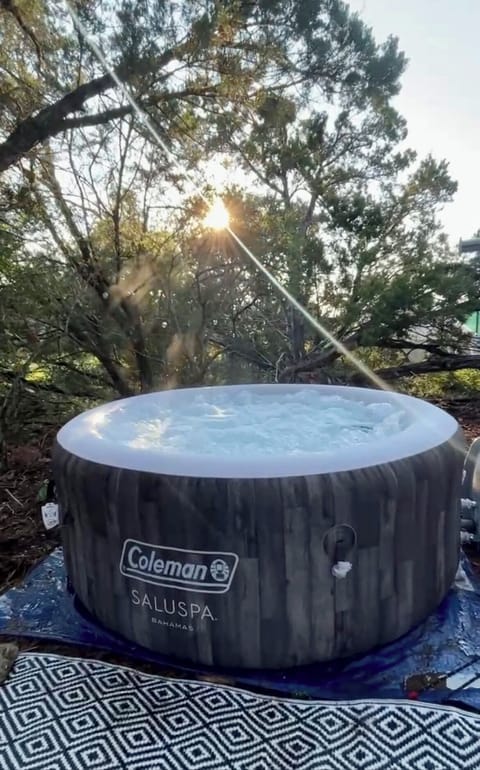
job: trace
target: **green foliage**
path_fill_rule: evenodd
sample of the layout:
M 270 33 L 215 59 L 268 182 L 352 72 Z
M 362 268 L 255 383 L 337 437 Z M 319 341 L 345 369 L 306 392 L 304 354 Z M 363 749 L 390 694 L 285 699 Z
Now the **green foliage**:
M 401 383 L 403 389 L 410 394 L 422 398 L 434 398 L 462 396 L 480 397 L 480 373 L 478 370 L 466 369 L 456 372 L 448 372 L 436 374 L 428 374 L 422 377 L 415 377 L 409 378 Z

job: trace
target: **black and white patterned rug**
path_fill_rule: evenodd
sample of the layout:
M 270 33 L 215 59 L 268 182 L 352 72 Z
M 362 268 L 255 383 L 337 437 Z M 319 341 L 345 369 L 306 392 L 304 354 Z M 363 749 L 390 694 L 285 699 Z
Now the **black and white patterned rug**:
M 445 707 L 417 703 L 358 701 L 338 704 L 273 699 L 217 685 L 166 679 L 95 661 L 40 654 L 22 654 L 5 684 L 0 686 L 0 770 L 198 770 L 222 769 L 248 770 L 438 770 L 477 770 L 480 766 L 480 716 Z

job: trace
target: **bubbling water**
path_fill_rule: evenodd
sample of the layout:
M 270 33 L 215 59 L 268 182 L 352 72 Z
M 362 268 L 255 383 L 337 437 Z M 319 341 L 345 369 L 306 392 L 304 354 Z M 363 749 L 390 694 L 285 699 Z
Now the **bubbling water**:
M 204 391 L 192 396 L 191 401 L 175 404 L 174 400 L 165 403 L 163 399 L 133 400 L 110 412 L 103 414 L 92 429 L 99 438 L 137 450 L 146 450 L 160 454 L 189 454 L 225 457 L 251 458 L 256 456 L 320 454 L 355 445 L 365 445 L 398 433 L 408 425 L 408 413 L 397 404 L 380 400 L 374 403 L 366 403 L 337 396 L 326 396 L 308 388 L 277 395 L 266 395 L 247 389 L 228 394 L 220 391 L 206 395 Z

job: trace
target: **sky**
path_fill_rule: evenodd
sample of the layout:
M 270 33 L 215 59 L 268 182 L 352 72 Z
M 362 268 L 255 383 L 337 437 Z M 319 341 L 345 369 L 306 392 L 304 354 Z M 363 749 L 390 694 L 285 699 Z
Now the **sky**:
M 430 152 L 435 158 L 448 160 L 451 175 L 458 183 L 458 191 L 453 202 L 445 207 L 442 213 L 442 221 L 453 245 L 473 235 L 480 227 L 480 65 L 480 0 L 348 0 L 351 10 L 359 12 L 364 22 L 371 27 L 379 43 L 391 34 L 399 38 L 400 49 L 404 51 L 409 61 L 407 70 L 402 79 L 403 89 L 393 104 L 407 120 L 409 131 L 408 144 L 422 156 Z

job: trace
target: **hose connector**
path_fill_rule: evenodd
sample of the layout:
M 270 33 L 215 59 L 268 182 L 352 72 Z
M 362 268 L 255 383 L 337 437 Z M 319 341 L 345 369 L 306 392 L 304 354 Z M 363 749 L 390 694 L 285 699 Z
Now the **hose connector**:
M 352 569 L 352 563 L 348 561 L 338 561 L 332 566 L 331 573 L 335 578 L 340 579 L 344 579 Z

